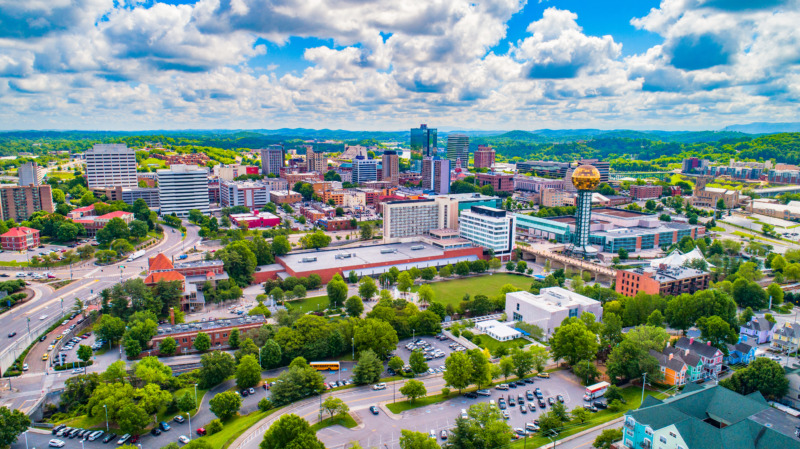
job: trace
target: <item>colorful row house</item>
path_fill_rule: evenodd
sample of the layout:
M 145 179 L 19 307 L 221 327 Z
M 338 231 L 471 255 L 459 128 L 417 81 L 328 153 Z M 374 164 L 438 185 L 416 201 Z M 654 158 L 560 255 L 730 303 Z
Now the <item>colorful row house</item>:
M 726 363 L 734 365 L 741 364 L 747 365 L 755 359 L 756 355 L 757 346 L 741 340 L 735 345 L 727 345 L 728 354 L 725 358 Z
M 800 323 L 792 323 L 787 322 L 783 323 L 776 323 L 772 330 L 772 348 L 785 352 L 797 351 L 797 350 L 800 345 Z
M 680 349 L 669 345 L 661 352 L 650 350 L 650 354 L 658 360 L 661 371 L 664 376 L 664 383 L 671 385 L 678 386 L 704 378 L 704 368 L 702 360 L 700 356 L 690 350 Z
M 723 361 L 724 352 L 713 346 L 708 342 L 704 343 L 697 341 L 693 338 L 681 337 L 675 344 L 675 348 L 680 349 L 699 356 L 702 364 L 702 377 L 716 377 L 720 372 Z
M 740 327 L 740 337 L 745 337 L 745 339 L 740 339 L 740 341 L 747 341 L 757 345 L 767 343 L 772 339 L 772 332 L 773 324 L 764 318 L 754 316 L 751 320 Z

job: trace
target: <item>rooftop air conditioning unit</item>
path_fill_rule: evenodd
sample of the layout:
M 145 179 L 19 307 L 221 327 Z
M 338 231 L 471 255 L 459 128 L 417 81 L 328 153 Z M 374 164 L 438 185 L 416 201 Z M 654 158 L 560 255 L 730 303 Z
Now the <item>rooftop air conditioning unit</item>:
M 424 245 L 416 245 L 411 247 L 411 250 L 415 251 L 417 250 L 421 250 L 425 248 Z
M 303 263 L 316 262 L 317 260 L 317 258 L 315 257 L 306 257 L 302 258 L 302 260 Z

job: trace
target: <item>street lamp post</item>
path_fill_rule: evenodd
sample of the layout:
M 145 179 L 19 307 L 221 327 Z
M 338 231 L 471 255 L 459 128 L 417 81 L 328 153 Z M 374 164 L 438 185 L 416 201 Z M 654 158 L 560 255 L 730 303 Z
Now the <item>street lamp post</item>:
M 107 428 L 107 432 L 109 432 L 109 425 L 107 413 L 107 405 L 104 404 L 103 406 L 105 411 L 106 421 Z
M 355 361 L 354 350 L 354 337 L 351 338 L 352 344 L 352 355 L 353 361 Z
M 640 406 L 643 402 L 643 399 L 645 386 L 646 382 L 646 377 L 647 373 L 643 373 L 643 382 L 641 399 Z
M 28 449 L 28 442 L 27 435 L 28 431 L 27 429 L 24 433 L 25 437 L 25 445 L 26 449 Z

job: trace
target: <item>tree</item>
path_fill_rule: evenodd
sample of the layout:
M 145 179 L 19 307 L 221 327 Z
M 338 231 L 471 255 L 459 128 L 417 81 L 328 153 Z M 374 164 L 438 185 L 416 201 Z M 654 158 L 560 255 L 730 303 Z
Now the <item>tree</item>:
M 615 385 L 611 384 L 607 389 L 604 395 L 608 402 L 615 400 L 623 401 L 624 399 L 620 388 Z
M 394 356 L 389 360 L 388 364 L 388 368 L 392 370 L 395 373 L 399 373 L 402 369 L 404 365 L 404 364 L 403 360 L 399 357 L 398 356 Z
M 430 285 L 424 283 L 419 289 L 418 293 L 418 297 L 420 302 L 425 304 L 429 304 L 434 301 L 435 297 L 433 290 Z
M 314 248 L 314 249 L 327 247 L 330 243 L 332 239 L 331 236 L 326 235 L 323 231 L 319 230 L 313 233 L 307 234 L 301 238 L 300 242 L 304 248 Z
M 328 297 L 329 297 L 331 307 L 336 308 L 341 306 L 347 298 L 348 288 L 347 284 L 340 278 L 335 278 L 328 283 L 326 288 Z
M 397 285 L 398 289 L 402 292 L 408 292 L 413 285 L 413 280 L 407 271 L 399 274 L 397 281 Z
M 138 405 L 132 402 L 128 402 L 116 411 L 116 422 L 122 432 L 133 434 L 139 434 L 150 422 L 150 417 L 144 409 Z
M 524 273 L 527 269 L 527 263 L 524 261 L 520 260 L 516 265 L 515 271 L 519 273 Z
M 610 449 L 613 443 L 622 439 L 622 429 L 604 429 L 598 437 L 593 441 L 593 447 L 599 449 Z
M 94 329 L 97 337 L 112 344 L 117 342 L 121 339 L 125 332 L 126 324 L 122 319 L 107 314 L 103 314 L 95 325 Z
M 774 305 L 781 304 L 784 299 L 784 293 L 781 287 L 776 283 L 771 283 L 766 290 L 768 297 L 771 298 L 771 303 Z
M 193 344 L 194 348 L 201 352 L 204 352 L 209 350 L 211 346 L 211 340 L 209 335 L 203 332 L 199 332 L 196 336 Z
M 598 370 L 596 366 L 590 361 L 580 361 L 573 366 L 573 372 L 580 380 L 584 381 L 586 386 L 594 384 L 601 374 Z
M 736 343 L 738 336 L 728 323 L 718 316 L 712 316 L 710 317 L 702 317 L 697 320 L 697 326 L 701 331 L 701 337 L 723 352 L 724 354 L 728 354 L 727 344 L 731 344 Z
M 428 281 L 433 280 L 437 274 L 436 268 L 434 267 L 427 267 L 421 270 L 421 278 Z
M 237 328 L 235 328 L 230 331 L 229 337 L 228 344 L 231 349 L 238 349 L 240 344 L 240 330 Z
M 510 442 L 511 434 L 511 429 L 502 416 L 499 409 L 492 407 L 487 403 L 481 403 L 470 406 L 467 412 L 468 419 L 456 418 L 456 426 L 452 430 L 452 435 L 448 441 L 456 448 L 489 449 L 504 447 Z
M 292 292 L 296 298 L 301 299 L 301 298 L 305 298 L 307 294 L 307 290 L 305 286 L 298 284 L 292 290 Z
M 514 370 L 514 363 L 510 355 L 505 357 L 501 358 L 499 365 L 500 372 L 504 377 L 505 380 L 507 380 L 509 376 Z
M 276 256 L 283 256 L 287 254 L 291 251 L 291 245 L 288 239 L 285 235 L 279 235 L 274 237 L 271 245 L 273 254 Z
M 439 270 L 439 273 L 440 277 L 445 278 L 452 276 L 453 269 L 452 269 L 451 265 L 446 265 Z
M 247 355 L 242 358 L 236 370 L 236 384 L 239 389 L 255 387 L 261 380 L 261 368 L 255 356 L 251 355 Z
M 159 348 L 159 355 L 170 356 L 174 355 L 177 349 L 177 343 L 173 337 L 167 337 L 160 343 Z
M 373 226 L 369 223 L 364 223 L 360 225 L 360 236 L 361 240 L 369 240 L 373 238 Z
M 296 358 L 290 365 L 289 369 L 281 373 L 272 389 L 272 399 L 276 404 L 281 405 L 296 401 L 310 395 L 318 394 L 324 391 L 323 376 L 319 372 L 312 368 L 301 358 Z
M 467 350 L 467 355 L 468 355 L 472 365 L 472 376 L 471 381 L 479 387 L 490 383 L 492 378 L 491 373 L 491 364 L 488 359 L 487 354 L 478 349 Z
M 287 414 L 282 416 L 275 422 L 270 427 L 264 435 L 264 438 L 260 444 L 260 449 L 324 449 L 324 444 L 317 439 L 315 432 L 305 420 L 294 414 Z
M 12 410 L 4 406 L 0 408 L 0 447 L 7 447 L 16 442 L 19 435 L 23 432 L 27 430 L 31 423 L 30 419 L 27 415 L 16 409 Z
M 329 413 L 332 419 L 335 415 L 344 415 L 349 412 L 349 407 L 339 398 L 330 396 L 322 402 L 322 409 L 324 413 Z
M 360 317 L 361 313 L 363 313 L 364 307 L 362 300 L 357 296 L 354 295 L 346 300 L 344 306 L 348 316 L 356 318 Z
M 400 388 L 401 394 L 409 398 L 409 402 L 414 403 L 415 400 L 420 397 L 424 397 L 427 393 L 424 383 L 420 381 L 411 379 L 412 380 L 407 381 L 404 386 Z
M 179 411 L 186 413 L 191 413 L 197 409 L 197 405 L 194 394 L 188 391 L 177 399 L 177 406 Z
M 219 351 L 215 351 L 208 354 L 204 354 L 201 358 L 201 367 L 198 375 L 198 379 L 202 388 L 209 388 L 220 383 L 230 376 L 234 374 L 235 370 L 235 362 L 233 357 L 226 353 Z
M 445 364 L 446 370 L 443 375 L 446 384 L 461 391 L 472 383 L 472 376 L 474 369 L 468 355 L 462 352 L 455 352 L 446 358 Z
M 400 449 L 438 449 L 440 447 L 435 439 L 431 439 L 426 433 L 419 432 L 402 429 L 399 441 Z
M 577 406 L 570 412 L 571 418 L 580 422 L 580 423 L 584 423 L 590 416 L 590 412 L 585 408 L 581 406 Z
M 241 405 L 242 400 L 240 396 L 234 392 L 228 391 L 216 394 L 209 402 L 209 410 L 220 419 L 224 421 L 236 415 Z
M 512 353 L 510 357 L 512 364 L 514 373 L 520 378 L 524 378 L 532 369 L 534 365 L 533 352 L 524 350 L 520 348 L 516 348 Z M 502 360 L 501 362 L 501 370 L 502 368 Z
M 569 413 L 566 408 L 564 404 L 557 400 L 552 406 L 551 411 L 554 415 L 558 417 L 562 422 L 569 420 Z
M 359 353 L 359 359 L 357 364 L 353 369 L 353 379 L 356 384 L 362 385 L 374 383 L 380 380 L 380 376 L 383 370 L 383 366 L 380 360 L 372 349 L 368 349 Z
M 398 338 L 397 333 L 391 325 L 385 321 L 368 317 L 355 328 L 353 337 L 357 351 L 362 351 L 368 349 L 372 349 L 378 357 L 382 359 L 393 350 L 395 349 L 398 342 Z
M 137 239 L 141 239 L 147 236 L 148 229 L 148 225 L 144 222 L 139 220 L 133 220 L 129 226 L 129 231 L 131 236 Z
M 664 318 L 660 310 L 656 309 L 650 315 L 647 320 L 647 325 L 659 327 L 663 327 Z
M 279 366 L 281 361 L 282 353 L 281 346 L 272 339 L 268 339 L 261 349 L 261 358 L 262 368 L 269 369 L 275 368 Z
M 784 370 L 779 363 L 764 357 L 758 357 L 745 368 L 734 372 L 731 377 L 720 381 L 720 385 L 743 395 L 748 395 L 758 390 L 765 398 L 775 400 L 779 399 L 786 395 L 789 387 L 789 383 Z
M 369 276 L 366 276 L 361 279 L 359 287 L 359 294 L 363 300 L 368 301 L 372 299 L 378 292 L 378 288 L 373 279 Z
M 415 375 L 427 372 L 428 368 L 428 365 L 422 352 L 420 351 L 413 351 L 409 358 L 409 363 L 411 367 L 412 371 Z
M 587 360 L 594 359 L 598 349 L 597 336 L 592 332 L 586 328 L 585 324 L 579 321 L 574 321 L 567 324 L 563 324 L 558 327 L 550 340 L 552 355 L 555 360 L 561 359 L 565 359 L 569 365 L 573 365 L 581 360 Z
M 351 270 L 348 275 L 347 282 L 353 284 L 357 283 L 358 281 L 358 277 L 355 271 L 353 270 Z
M 140 342 L 134 338 L 128 337 L 123 340 L 123 345 L 126 355 L 129 359 L 137 357 L 142 351 L 142 346 Z

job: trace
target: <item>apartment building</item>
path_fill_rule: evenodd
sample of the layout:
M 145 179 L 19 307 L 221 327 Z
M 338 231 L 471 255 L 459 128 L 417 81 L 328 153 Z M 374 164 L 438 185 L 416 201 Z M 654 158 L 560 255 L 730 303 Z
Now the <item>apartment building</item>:
M 19 186 L 26 186 L 31 185 L 38 186 L 42 184 L 44 173 L 43 169 L 35 162 L 31 161 L 23 164 L 18 168 Z
M 297 192 L 289 190 L 290 191 L 270 191 L 270 201 L 277 204 L 291 204 L 303 201 L 302 200 L 302 195 Z
M 485 145 L 479 145 L 477 150 L 474 153 L 474 162 L 473 164 L 476 169 L 481 168 L 486 168 L 491 169 L 495 162 L 495 150 L 489 146 Z
M 87 185 L 89 189 L 112 186 L 129 187 L 138 187 L 135 152 L 124 144 L 98 144 L 85 152 Z
M 5 185 L 0 187 L 0 216 L 2 216 L 2 220 L 12 219 L 17 222 L 22 222 L 38 211 L 54 212 L 54 206 L 52 198 L 52 189 L 50 185 L 45 184 L 38 186 L 34 185 L 22 186 Z
M 308 171 L 313 172 L 323 173 L 327 172 L 328 167 L 328 163 L 327 158 L 323 152 L 316 152 L 311 145 L 306 145 L 306 167 Z
M 224 181 L 220 183 L 220 207 L 244 206 L 253 209 L 259 209 L 269 202 L 270 194 L 270 189 L 268 185 L 257 181 Z
M 448 228 L 455 229 L 458 224 L 458 201 L 445 197 L 438 197 L 429 199 L 390 201 L 383 204 L 384 219 L 383 224 L 384 242 L 394 242 L 406 238 L 424 235 L 434 229 Z
M 528 176 L 521 175 L 514 177 L 514 190 L 539 194 L 545 189 L 562 190 L 564 189 L 564 179 L 552 179 Z
M 476 245 L 493 251 L 494 256 L 503 261 L 510 261 L 515 239 L 515 224 L 514 215 L 500 209 L 483 206 L 473 206 L 468 210 L 463 211 L 458 218 L 459 224 L 459 235 Z
M 382 180 L 392 186 L 397 186 L 399 183 L 399 154 L 393 150 L 386 150 L 383 154 L 381 162 L 382 168 Z
M 40 231 L 29 227 L 20 226 L 20 227 L 11 228 L 5 233 L 0 236 L 0 246 L 3 250 L 12 251 L 22 251 L 33 248 L 37 248 L 40 244 Z
M 709 273 L 691 268 L 683 267 L 671 267 L 663 266 L 658 268 L 654 267 L 637 268 L 630 270 L 617 270 L 615 290 L 619 293 L 631 297 L 642 291 L 647 294 L 678 295 L 685 293 L 694 293 L 708 288 L 710 277 Z
M 186 217 L 191 209 L 198 209 L 205 214 L 209 214 L 208 175 L 207 169 L 192 165 L 174 165 L 167 169 L 162 169 L 157 171 L 160 210 L 161 216 L 174 213 L 180 217 Z
M 662 195 L 663 187 L 658 185 L 630 185 L 630 196 L 636 199 L 645 199 L 658 198 Z
M 441 159 L 437 157 L 427 157 L 422 159 L 422 189 L 425 191 L 432 191 L 437 194 L 448 194 L 450 186 L 450 173 L 452 164 L 449 159 Z
M 280 175 L 280 170 L 284 167 L 285 153 L 284 149 L 282 145 L 271 145 L 266 148 L 260 149 L 260 152 L 262 164 L 262 174 L 268 175 L 273 173 L 276 177 Z

